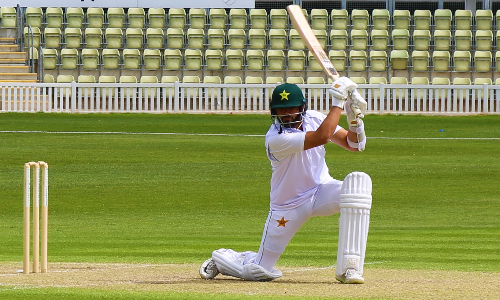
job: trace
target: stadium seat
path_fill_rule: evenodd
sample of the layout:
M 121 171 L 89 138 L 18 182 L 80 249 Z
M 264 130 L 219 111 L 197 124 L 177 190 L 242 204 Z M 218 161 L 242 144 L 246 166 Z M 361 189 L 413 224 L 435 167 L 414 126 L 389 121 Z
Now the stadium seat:
M 241 29 L 229 29 L 227 34 L 228 36 L 229 47 L 232 49 L 245 49 L 246 45 L 246 35 L 245 30 Z
M 367 60 L 367 56 L 366 51 L 360 50 L 352 50 L 349 55 L 350 65 L 350 70 L 353 71 L 364 71 L 366 70 Z
M 232 8 L 229 13 L 230 27 L 232 29 L 246 29 L 247 19 L 247 13 L 245 9 L 239 8 Z
M 304 84 L 305 82 L 303 77 L 297 76 L 290 76 L 286 78 L 286 83 L 293 84 Z
M 145 87 L 143 88 L 142 89 L 142 97 L 148 98 L 152 98 L 156 97 L 156 92 L 157 88 L 151 87 Z M 158 77 L 156 76 L 144 76 L 144 75 L 140 77 L 140 83 L 158 83 Z
M 186 49 L 184 54 L 185 68 L 185 69 L 190 70 L 201 70 L 202 62 L 202 55 L 201 50 L 197 49 Z
M 66 9 L 66 14 L 65 12 L 67 24 L 66 27 L 75 28 L 81 28 L 83 27 L 84 13 L 82 8 L 80 7 L 70 7 Z
M 321 30 L 325 30 L 327 29 L 328 21 L 328 13 L 326 9 L 321 9 L 317 8 L 311 10 L 310 18 L 311 20 L 311 27 L 314 29 Z
M 264 54 L 262 50 L 247 50 L 246 54 L 247 68 L 249 70 L 263 70 L 264 66 Z
M 373 30 L 388 30 L 389 28 L 390 12 L 386 9 L 373 9 L 372 14 L 371 12 L 371 17 L 373 28 Z
M 283 70 L 284 68 L 284 64 L 285 56 L 283 51 L 281 50 L 268 50 L 267 55 L 268 70 Z
M 62 36 L 61 29 L 57 28 L 46 28 L 44 32 L 45 43 L 44 47 L 47 48 L 60 48 L 61 44 L 61 40 Z
M 57 69 L 58 55 L 58 51 L 55 49 L 43 49 L 43 68 L 46 70 L 52 70 Z
M 332 26 L 332 30 L 347 30 L 348 26 L 348 18 L 349 20 L 348 11 L 345 9 L 332 9 L 330 15 Z
M 492 30 L 493 16 L 493 14 L 492 10 L 487 9 L 489 10 L 476 10 L 475 16 L 476 30 Z
M 165 49 L 164 52 L 164 61 L 165 69 L 168 70 L 180 70 L 181 68 L 181 64 L 182 58 L 181 51 L 178 49 Z
M 436 9 L 434 12 L 434 18 L 435 30 L 450 30 L 451 28 L 452 15 L 452 11 L 449 9 Z
M 351 19 L 352 29 L 362 30 L 366 30 L 368 29 L 369 15 L 368 11 L 365 9 L 353 9 L 351 12 Z
M 223 29 L 212 29 L 212 28 L 208 30 L 208 49 L 222 49 L 224 48 L 225 40 L 225 33 Z
M 348 38 L 347 31 L 342 29 L 332 29 L 330 32 L 330 38 L 331 50 L 346 50 L 347 48 L 347 44 Z
M 205 29 L 206 19 L 207 18 L 205 9 L 201 8 L 190 8 L 188 13 L 190 28 Z
M 54 79 L 53 75 L 49 74 L 45 74 L 44 76 L 43 83 L 55 83 L 55 79 Z
M 61 7 L 47 7 L 46 12 L 45 10 L 46 22 L 46 28 L 60 28 L 62 27 L 63 17 L 63 11 Z
M 495 56 L 495 62 L 496 68 L 494 69 L 498 72 L 500 72 L 500 51 L 496 51 Z
M 413 34 L 413 38 L 414 50 L 418 50 L 425 51 L 429 50 L 430 41 L 431 39 L 431 35 L 429 30 L 414 30 Z
M 168 18 L 169 22 L 168 27 L 171 28 L 185 29 L 186 19 L 186 13 L 184 9 L 182 8 L 170 8 L 168 12 Z
M 332 63 L 336 69 L 338 71 L 342 71 L 346 70 L 347 66 L 347 59 L 346 52 L 343 50 L 330 50 L 328 53 L 329 58 Z M 352 53 L 353 51 L 349 52 Z
M 102 8 L 90 7 L 88 7 L 86 12 L 87 26 L 89 28 L 103 28 L 104 20 L 104 11 Z M 79 27 L 74 27 L 77 28 L 81 28 Z
M 95 70 L 97 70 L 99 65 L 99 53 L 97 49 L 82 49 L 81 55 L 82 65 L 82 69 Z
M 144 49 L 143 54 L 144 69 L 151 70 L 158 70 L 160 69 L 161 61 L 161 54 L 159 49 Z
M 69 69 L 73 70 L 77 69 L 78 63 L 79 54 L 77 49 L 70 49 L 66 48 L 61 50 L 61 69 Z
M 434 71 L 447 71 L 449 70 L 450 60 L 450 53 L 447 51 L 434 51 L 432 57 L 434 69 Z
M 184 46 L 184 30 L 180 28 L 168 28 L 166 33 L 167 39 L 167 47 L 171 49 L 182 49 Z
M 491 30 L 477 30 L 475 31 L 476 37 L 475 36 L 476 44 L 476 50 L 485 51 L 489 51 L 492 49 L 493 41 L 493 34 Z M 497 38 L 497 42 L 498 44 L 498 40 Z
M 471 85 L 471 79 L 469 78 L 459 77 L 457 77 L 453 79 L 452 84 L 455 85 Z
M 133 84 L 137 83 L 137 79 L 135 76 L 127 75 L 121 75 L 119 79 L 119 83 L 131 83 Z M 137 88 L 133 87 L 135 88 L 121 88 L 122 92 L 122 95 L 127 98 L 132 97 L 136 94 L 137 90 Z
M 111 49 L 117 49 L 122 48 L 123 33 L 121 28 L 107 28 L 105 31 L 106 44 L 106 48 Z
M 430 30 L 432 15 L 430 10 L 416 10 L 415 9 L 413 18 L 414 20 L 414 24 L 415 30 Z
M 124 49 L 122 54 L 123 60 L 123 68 L 126 69 L 140 69 L 140 63 L 141 57 L 139 49 Z
M 370 77 L 369 82 L 369 84 L 387 84 L 387 80 L 386 77 Z M 378 99 L 380 98 L 380 94 L 379 89 L 371 89 L 372 96 L 374 99 Z
M 207 49 L 205 52 L 205 56 L 206 68 L 209 70 L 221 70 L 222 68 L 222 61 L 223 57 L 222 55 L 222 51 L 218 49 Z
M 24 14 L 25 16 L 25 21 L 26 19 L 25 26 L 31 25 L 29 26 L 34 27 L 38 28 L 42 27 L 43 14 L 42 9 L 41 7 L 27 7 Z
M 128 75 L 123 75 L 125 76 L 120 76 L 119 81 L 121 83 L 137 83 L 137 77 Z
M 286 10 L 287 9 L 271 9 L 269 14 L 271 27 L 273 29 L 285 29 L 287 28 L 288 20 L 288 14 Z
M 220 77 L 218 76 L 204 76 L 203 79 L 203 83 L 208 83 L 221 84 L 221 82 L 222 82 Z
M 145 22 L 145 13 L 144 8 L 140 7 L 130 7 L 127 12 L 128 22 L 128 28 L 140 28 L 140 29 L 144 28 Z
M 148 28 L 156 28 L 163 29 L 165 26 L 166 14 L 164 9 L 162 8 L 149 8 L 148 11 L 148 20 L 149 24 Z
M 225 54 L 226 58 L 226 68 L 229 70 L 242 70 L 244 57 L 243 56 L 243 51 L 238 49 L 228 49 Z
M 387 55 L 386 51 L 371 50 L 370 55 L 370 59 L 371 71 L 386 71 L 387 67 Z
M 428 70 L 429 60 L 430 56 L 428 51 L 424 50 L 414 50 L 412 53 L 412 61 L 413 71 L 426 71 Z
M 202 49 L 204 48 L 204 44 L 205 34 L 204 30 L 199 28 L 189 28 L 187 31 L 187 47 L 191 49 Z
M 285 83 L 282 77 L 276 76 L 268 76 L 266 79 L 266 84 L 272 84 Z
M 461 72 L 469 72 L 470 68 L 471 60 L 471 53 L 468 51 L 455 51 L 453 54 L 454 67 L 454 71 Z
M 472 38 L 472 34 L 471 30 L 457 30 L 456 29 L 454 38 L 455 42 L 455 50 L 463 50 L 467 51 L 471 50 Z
M 28 27 L 24 27 L 23 36 L 24 34 L 24 43 L 25 47 L 31 47 L 38 48 L 41 44 L 41 32 L 40 28 L 36 27 L 31 28 L 33 36 L 33 39 L 29 38 L 30 35 Z
M 56 83 L 70 83 L 74 81 L 75 81 L 73 76 L 71 75 L 63 75 L 61 74 L 56 77 Z M 71 97 L 72 93 L 71 92 L 71 88 L 60 88 L 59 91 L 59 95 L 63 97 Z
M 161 83 L 173 83 L 178 82 L 180 81 L 178 77 L 179 76 L 170 75 L 166 75 L 161 77 Z M 174 88 L 172 87 L 168 87 L 170 88 L 165 88 L 166 96 L 169 97 L 173 96 L 174 92 Z
M 203 83 L 217 84 L 221 84 L 221 78 L 218 76 L 204 76 L 203 79 Z M 207 87 L 206 89 L 205 87 L 205 92 L 208 97 L 218 97 L 220 88 L 211 87 Z
M 226 10 L 222 8 L 212 8 L 209 10 L 210 28 L 213 29 L 224 29 L 226 28 L 227 16 Z
M 119 67 L 120 59 L 120 55 L 118 49 L 103 49 L 102 51 L 102 55 L 103 69 L 118 69 Z
M 126 48 L 135 49 L 142 49 L 143 47 L 143 38 L 144 34 L 141 28 L 127 28 L 125 33 L 126 41 Z
M 269 37 L 270 49 L 278 50 L 285 49 L 286 47 L 287 37 L 286 33 L 284 29 L 270 29 L 269 32 Z
M 405 77 L 391 77 L 389 83 L 392 84 L 397 85 L 399 84 L 404 85 L 408 84 L 408 79 Z M 402 97 L 404 98 L 405 97 L 408 90 L 407 89 L 395 88 L 394 88 L 392 92 L 393 97 L 395 97 L 398 99 Z
M 485 85 L 483 84 L 491 85 L 493 84 L 492 80 L 489 78 L 475 78 L 473 84 L 476 85 Z M 483 90 L 476 90 L 476 98 L 478 99 L 482 99 L 483 97 Z
M 248 32 L 249 49 L 262 49 L 262 50 L 266 49 L 266 33 L 264 29 L 250 29 Z
M 312 77 L 308 77 L 306 81 L 307 84 L 326 84 L 324 77 L 314 76 L 310 76 Z
M 431 84 L 434 85 L 450 85 L 451 83 L 449 78 L 443 77 L 434 77 Z
M 375 29 L 371 31 L 371 37 L 372 49 L 375 50 L 387 50 L 389 42 L 388 41 L 389 38 L 387 30 L 383 30 Z
M 81 47 L 82 33 L 80 28 L 66 28 L 64 32 L 64 35 L 66 44 L 66 48 L 79 48 Z
M 17 26 L 17 12 L 15 7 L 1 7 L 0 14 L 1 19 L 2 23 L 2 27 L 7 28 L 16 28 Z
M 427 97 L 428 90 L 426 89 L 413 89 L 412 92 L 412 97 L 416 97 L 415 98 L 420 100 L 422 99 L 426 99 Z M 411 83 L 413 85 L 429 85 L 429 79 L 426 77 L 422 77 L 414 76 L 413 78 L 412 76 Z
M 246 76 L 245 79 L 245 83 L 248 84 L 263 84 L 264 82 L 262 77 L 258 76 Z
M 446 51 L 450 50 L 451 37 L 451 33 L 450 30 L 435 30 L 434 33 L 434 49 L 437 50 L 442 51 Z
M 326 50 L 327 45 L 327 41 L 328 37 L 326 30 L 314 29 L 313 28 L 313 32 L 318 40 L 323 49 Z
M 474 55 L 474 59 L 475 71 L 478 72 L 489 72 L 491 71 L 492 59 L 492 55 L 491 51 L 475 51 Z
M 305 43 L 304 42 L 301 38 L 297 30 L 295 29 L 290 29 L 289 36 L 290 45 L 289 49 L 296 50 L 301 50 L 306 49 Z M 270 36 L 270 38 L 272 44 L 272 39 Z
M 98 77 L 98 82 L 101 83 L 116 83 L 116 79 L 117 80 L 115 76 L 107 75 L 102 75 Z M 112 96 L 111 97 L 115 95 L 115 88 L 110 88 L 112 87 L 107 88 L 103 87 L 105 88 L 101 88 L 101 95 L 102 95 L 106 97 Z
M 263 89 L 261 88 L 247 88 L 246 91 L 246 93 L 249 98 L 253 98 L 256 96 L 260 98 L 264 97 L 263 96 Z M 263 78 L 259 76 L 246 76 L 245 79 L 245 83 L 248 84 L 263 84 Z
M 306 69 L 305 68 L 306 62 L 306 58 L 305 54 L 303 50 L 290 50 L 287 52 L 288 64 L 288 70 L 299 71 Z
M 426 77 L 420 77 L 416 76 L 411 78 L 411 84 L 418 85 L 429 85 L 429 79 Z
M 393 19 L 394 29 L 404 29 L 408 30 L 410 29 L 410 25 L 411 15 L 409 10 L 394 10 L 393 15 Z
M 348 77 L 357 84 L 366 84 L 366 78 L 364 77 L 355 76 L 351 77 Z
M 366 50 L 368 45 L 368 34 L 366 30 L 362 30 L 355 29 L 351 30 L 351 41 L 352 49 L 355 50 Z
M 406 29 L 395 29 L 392 31 L 392 35 L 393 49 L 396 50 L 407 50 L 408 48 L 410 37 L 409 31 Z
M 409 56 L 408 51 L 404 50 L 392 50 L 390 54 L 390 59 L 391 65 L 393 70 L 403 70 L 407 69 Z
M 79 75 L 77 78 L 77 82 L 80 83 L 95 83 L 96 81 L 94 76 L 92 75 Z M 89 89 L 86 90 L 90 90 L 90 87 Z
M 470 10 L 456 10 L 455 13 L 454 18 L 455 26 L 455 30 L 471 30 L 472 16 L 472 11 Z
M 85 37 L 85 47 L 88 48 L 101 48 L 102 46 L 102 30 L 99 28 L 86 28 L 84 33 Z
M 308 51 L 308 55 L 307 59 L 309 63 L 308 62 L 309 68 L 309 70 L 314 71 L 321 71 L 322 69 L 321 65 L 319 63 L 316 59 L 311 51 Z
M 242 84 L 242 80 L 240 76 L 225 76 L 224 79 L 224 83 L 227 84 Z M 241 95 L 241 89 L 239 88 L 226 88 L 226 92 L 228 97 L 235 98 Z
M 255 9 L 255 8 L 250 10 L 250 23 L 251 29 L 266 29 L 267 23 L 267 11 L 264 9 Z
M 146 32 L 147 48 L 152 49 L 162 49 L 164 48 L 163 44 L 164 38 L 164 34 L 163 29 L 159 28 L 149 27 L 151 28 L 147 28 Z

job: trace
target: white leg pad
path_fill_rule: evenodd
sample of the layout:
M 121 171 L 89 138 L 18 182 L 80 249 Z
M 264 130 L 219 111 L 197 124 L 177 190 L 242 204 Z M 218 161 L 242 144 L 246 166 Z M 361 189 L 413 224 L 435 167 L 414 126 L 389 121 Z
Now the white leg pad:
M 246 280 L 257 281 L 270 281 L 281 277 L 282 276 L 282 272 L 274 268 L 270 271 L 272 272 L 266 270 L 266 269 L 259 265 L 253 263 L 250 263 L 243 265 L 242 277 Z
M 243 271 L 244 265 L 251 263 L 255 260 L 257 253 L 252 251 L 239 252 L 229 249 L 222 248 L 212 252 L 212 258 L 221 274 L 238 278 L 245 279 L 243 276 Z
M 367 174 L 360 172 L 354 172 L 347 175 L 343 182 L 341 190 L 340 201 L 339 236 L 338 246 L 336 276 L 342 278 L 347 269 L 354 269 L 362 275 L 368 234 L 369 222 L 372 199 L 372 183 L 371 179 Z

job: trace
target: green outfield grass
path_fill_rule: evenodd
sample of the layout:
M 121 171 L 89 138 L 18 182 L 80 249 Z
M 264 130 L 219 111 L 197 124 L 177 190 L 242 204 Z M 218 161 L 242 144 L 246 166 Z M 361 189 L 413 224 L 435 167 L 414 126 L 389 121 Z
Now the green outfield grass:
M 257 251 L 269 205 L 270 166 L 265 153 L 263 136 L 269 127 L 270 117 L 263 115 L 235 115 L 53 114 L 0 114 L 0 191 L 1 223 L 0 262 L 22 261 L 22 194 L 23 163 L 34 160 L 43 160 L 49 163 L 50 231 L 50 262 L 196 263 L 202 263 L 213 250 L 221 247 Z M 364 171 L 373 178 L 373 204 L 365 268 L 448 270 L 498 272 L 500 268 L 500 195 L 498 187 L 500 176 L 500 116 L 442 117 L 371 115 L 365 118 L 368 140 L 366 152 L 353 154 L 332 144 L 327 145 L 327 162 L 333 177 L 341 179 L 351 171 Z M 279 266 L 309 266 L 322 267 L 334 264 L 337 246 L 338 217 L 312 218 L 294 238 L 279 261 Z M 133 293 L 80 292 L 61 288 L 49 290 L 72 299 L 144 299 Z M 34 294 L 38 300 L 48 290 L 2 291 L 0 286 L 0 292 L 15 299 Z M 188 133 L 188 135 L 114 134 L 108 132 L 147 133 Z M 170 299 L 204 296 L 179 293 Z M 60 133 L 24 133 L 4 131 L 39 131 Z M 160 297 L 152 292 L 148 299 Z M 100 134 L 79 132 L 107 132 Z

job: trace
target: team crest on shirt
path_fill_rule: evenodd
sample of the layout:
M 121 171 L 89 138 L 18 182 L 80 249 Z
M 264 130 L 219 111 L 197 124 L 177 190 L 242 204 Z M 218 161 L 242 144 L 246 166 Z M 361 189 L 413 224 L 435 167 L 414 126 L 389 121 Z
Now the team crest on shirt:
M 275 220 L 278 222 L 278 226 L 276 227 L 286 227 L 286 223 L 290 221 L 289 220 L 285 220 L 283 216 L 281 219 L 282 220 Z

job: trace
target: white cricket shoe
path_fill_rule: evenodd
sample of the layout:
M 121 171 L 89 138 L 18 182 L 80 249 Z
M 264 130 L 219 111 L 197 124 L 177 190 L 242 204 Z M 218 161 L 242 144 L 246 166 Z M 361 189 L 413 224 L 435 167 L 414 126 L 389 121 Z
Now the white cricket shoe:
M 345 273 L 340 276 L 336 276 L 336 279 L 343 283 L 350 284 L 362 284 L 364 283 L 364 279 L 360 273 L 357 270 L 353 269 L 347 269 Z
M 215 263 L 212 258 L 208 258 L 201 266 L 199 272 L 202 279 L 204 279 L 209 280 L 214 278 L 220 273 Z

